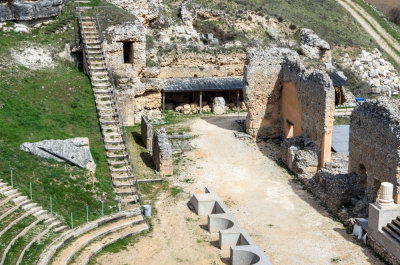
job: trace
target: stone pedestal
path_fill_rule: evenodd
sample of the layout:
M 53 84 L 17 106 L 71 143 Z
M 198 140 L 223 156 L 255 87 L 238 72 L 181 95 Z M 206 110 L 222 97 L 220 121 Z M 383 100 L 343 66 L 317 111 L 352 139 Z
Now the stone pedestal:
M 393 207 L 395 206 L 393 198 L 393 184 L 387 182 L 383 182 L 382 184 L 381 182 L 381 191 L 380 198 L 377 203 L 381 208 L 388 207 Z

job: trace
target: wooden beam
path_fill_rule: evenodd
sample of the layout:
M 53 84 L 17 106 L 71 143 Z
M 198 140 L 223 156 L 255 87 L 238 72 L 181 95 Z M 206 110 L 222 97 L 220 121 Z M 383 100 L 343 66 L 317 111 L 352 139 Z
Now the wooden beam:
M 165 93 L 163 90 L 162 97 L 162 113 L 165 113 Z
M 200 114 L 202 114 L 202 91 L 200 91 L 200 97 L 199 102 L 200 110 Z

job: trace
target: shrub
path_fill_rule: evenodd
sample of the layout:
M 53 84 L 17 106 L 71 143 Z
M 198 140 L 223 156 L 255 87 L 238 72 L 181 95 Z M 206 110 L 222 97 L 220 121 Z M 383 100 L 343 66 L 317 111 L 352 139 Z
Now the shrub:
M 289 29 L 294 30 L 298 27 L 294 24 L 290 24 Z
M 280 16 L 279 15 L 278 20 L 279 22 L 283 22 L 283 18 Z

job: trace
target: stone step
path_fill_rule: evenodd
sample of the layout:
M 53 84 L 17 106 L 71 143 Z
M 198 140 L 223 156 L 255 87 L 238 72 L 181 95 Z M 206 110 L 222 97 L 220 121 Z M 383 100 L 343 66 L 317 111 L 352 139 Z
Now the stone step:
M 88 52 L 89 56 L 98 55 L 103 55 L 103 52 L 100 50 L 101 51 L 97 50 L 88 50 Z
M 68 229 L 68 226 L 64 225 L 65 226 L 60 226 L 54 229 L 53 231 L 57 233 L 60 233 Z
M 46 210 L 41 210 L 36 212 L 32 215 L 35 217 L 37 217 L 48 213 L 48 211 Z
M 4 187 L 0 188 L 0 193 L 3 193 L 7 191 L 12 189 L 14 187 L 10 186 L 2 186 Z
M 92 84 L 93 90 L 106 90 L 107 88 L 111 89 L 111 85 L 108 83 L 101 84 L 95 83 L 97 84 Z
M 27 210 L 31 209 L 37 205 L 37 203 L 31 203 L 27 204 L 21 207 L 23 210 Z
M 38 212 L 44 209 L 40 206 L 35 206 L 37 207 L 30 208 L 29 212 L 31 212 L 31 214 L 37 213 Z
M 106 94 L 107 95 L 103 94 L 95 94 L 95 100 L 103 100 L 101 101 L 108 100 L 112 100 L 112 95 Z
M 99 119 L 100 123 L 100 124 L 111 125 L 115 125 L 119 124 L 119 121 L 115 120 L 111 121 L 103 120 L 104 119 Z
M 13 199 L 13 202 L 17 204 L 20 202 L 21 202 L 28 199 L 28 197 L 26 196 L 18 196 L 17 198 Z
M 19 202 L 19 207 L 21 207 L 28 204 L 32 202 L 30 199 L 27 199 L 25 200 L 20 203 Z
M 136 188 L 132 186 L 130 187 L 125 187 L 119 188 L 115 188 L 115 194 L 119 196 L 126 195 L 136 195 Z
M 139 197 L 135 194 L 136 195 L 130 195 L 121 197 L 120 199 L 121 203 L 130 203 L 134 202 L 135 203 L 139 201 Z
M 2 193 L 4 194 L 2 195 L 9 196 L 18 192 L 18 190 L 14 189 L 9 190 Z
M 115 168 L 111 167 L 109 168 L 112 174 L 113 173 L 126 173 L 130 172 L 130 168 L 125 167 L 123 168 Z
M 55 221 L 51 223 L 50 222 L 49 228 L 52 229 L 53 229 L 63 224 L 58 220 L 57 220 Z
M 52 223 L 56 221 L 58 221 L 58 219 L 53 217 L 50 218 L 44 221 L 45 226 L 46 225 Z
M 134 176 L 125 174 L 126 175 L 111 174 L 112 180 L 115 181 L 135 181 L 135 177 Z
M 120 137 L 120 139 L 114 139 L 112 138 L 112 140 L 104 140 L 104 143 L 107 144 L 123 144 L 124 142 L 123 138 L 122 140 L 122 135 L 120 134 L 114 134 L 118 137 Z M 107 137 L 111 137 L 110 135 L 107 135 Z
M 118 161 L 109 160 L 108 163 L 111 166 L 128 166 L 129 164 L 130 163 L 126 160 Z
M 105 147 L 106 151 L 126 151 L 126 147 L 124 146 L 112 146 L 106 145 Z
M 22 193 L 18 192 L 13 194 L 9 196 L 8 195 L 8 199 L 13 199 L 18 197 L 22 195 Z
M 94 89 L 93 91 L 95 95 L 101 95 L 108 94 L 112 93 L 112 92 L 111 88 L 110 90 L 102 89 Z
M 89 51 L 94 50 L 101 50 L 102 49 L 101 45 L 88 45 L 87 47 Z
M 7 183 L 0 183 L 0 188 L 3 187 L 7 186 Z
M 107 153 L 107 158 L 111 159 L 115 159 L 126 158 L 128 157 L 128 154 L 124 153 L 126 154 L 111 154 Z
M 119 188 L 132 187 L 130 186 L 135 187 L 135 182 L 132 180 L 128 179 L 125 181 L 120 180 L 116 181 L 117 180 L 113 181 L 113 185 L 115 188 Z
M 111 110 L 111 113 L 105 113 L 99 114 L 100 118 L 109 119 L 117 119 L 118 121 L 119 114 L 117 112 L 113 111 L 113 113 Z

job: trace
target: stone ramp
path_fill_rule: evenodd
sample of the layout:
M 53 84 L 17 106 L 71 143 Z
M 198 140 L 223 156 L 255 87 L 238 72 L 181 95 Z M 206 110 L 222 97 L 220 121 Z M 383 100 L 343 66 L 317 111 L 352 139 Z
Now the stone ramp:
M 129 153 L 126 145 L 126 141 L 123 118 L 120 112 L 118 100 L 113 83 L 111 72 L 107 65 L 104 51 L 102 45 L 102 35 L 98 28 L 97 21 L 91 17 L 82 17 L 80 9 L 78 7 L 78 18 L 81 34 L 83 46 L 84 56 L 86 60 L 86 68 L 91 81 L 93 91 L 100 125 L 106 150 L 109 167 L 115 192 L 121 202 L 123 207 L 131 207 L 128 203 L 135 203 L 139 200 L 136 190 L 136 183 Z

